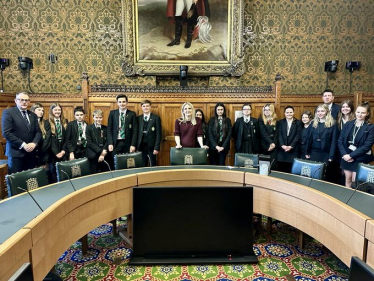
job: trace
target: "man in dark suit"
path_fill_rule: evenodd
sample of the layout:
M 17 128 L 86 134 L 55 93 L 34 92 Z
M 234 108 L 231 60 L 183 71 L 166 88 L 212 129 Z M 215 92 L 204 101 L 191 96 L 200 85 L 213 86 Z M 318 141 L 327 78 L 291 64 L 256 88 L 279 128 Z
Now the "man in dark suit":
M 85 114 L 83 107 L 76 107 L 74 110 L 74 116 L 76 120 L 69 122 L 67 126 L 66 135 L 66 143 L 69 154 L 69 160 L 72 160 L 85 157 L 86 155 L 86 147 L 87 143 L 86 136 L 86 127 L 87 125 L 85 121 L 84 122 Z
M 331 114 L 334 119 L 337 120 L 340 109 L 340 106 L 337 104 L 333 103 L 334 98 L 334 94 L 332 90 L 328 89 L 326 89 L 322 94 L 322 99 L 325 105 L 326 104 L 328 106 Z
M 235 141 L 236 147 L 236 152 L 240 153 L 244 153 L 257 154 L 259 151 L 259 126 L 258 119 L 251 117 L 251 111 L 252 109 L 250 104 L 243 104 L 242 109 L 243 117 L 238 118 L 235 122 L 233 127 L 233 131 L 232 135 Z
M 148 160 L 151 161 L 150 165 L 155 167 L 156 163 L 157 155 L 159 153 L 162 133 L 161 125 L 161 121 L 159 116 L 151 113 L 151 103 L 148 99 L 141 102 L 141 106 L 143 113 L 142 115 L 138 116 L 138 136 L 137 147 L 138 151 L 142 151 L 143 166 L 147 166 Z
M 100 110 L 95 110 L 93 113 L 94 124 L 88 125 L 86 128 L 87 145 L 86 150 L 86 155 L 89 160 L 92 173 L 96 173 L 106 171 L 108 171 L 108 167 L 104 161 L 105 160 L 109 163 L 109 159 L 104 159 L 108 156 L 107 133 L 107 127 L 104 125 L 102 125 L 103 116 L 103 112 Z
M 8 170 L 9 174 L 33 168 L 36 166 L 36 147 L 42 139 L 42 135 L 39 126 L 36 114 L 28 110 L 27 110 L 30 100 L 27 92 L 21 92 L 16 95 L 15 101 L 16 107 L 4 110 L 2 117 L 2 135 L 7 139 L 6 148 L 6 155 L 8 158 Z
M 118 108 L 119 109 L 110 111 L 108 122 L 107 133 L 108 151 L 113 152 L 113 156 L 117 154 L 124 153 L 129 153 L 135 152 L 137 143 L 138 124 L 135 112 L 132 111 L 127 108 L 128 103 L 128 99 L 126 95 L 121 94 L 116 97 Z

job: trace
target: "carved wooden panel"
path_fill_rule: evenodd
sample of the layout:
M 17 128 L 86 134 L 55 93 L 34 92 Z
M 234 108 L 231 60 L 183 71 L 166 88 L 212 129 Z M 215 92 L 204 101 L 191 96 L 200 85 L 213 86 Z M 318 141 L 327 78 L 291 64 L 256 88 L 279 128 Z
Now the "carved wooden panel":
M 107 126 L 109 114 L 112 106 L 112 103 L 101 103 L 97 102 L 95 103 L 89 103 L 89 114 L 87 114 L 87 122 L 90 124 L 94 123 L 93 122 L 93 114 L 94 110 L 102 110 L 103 112 L 103 119 L 102 123 Z

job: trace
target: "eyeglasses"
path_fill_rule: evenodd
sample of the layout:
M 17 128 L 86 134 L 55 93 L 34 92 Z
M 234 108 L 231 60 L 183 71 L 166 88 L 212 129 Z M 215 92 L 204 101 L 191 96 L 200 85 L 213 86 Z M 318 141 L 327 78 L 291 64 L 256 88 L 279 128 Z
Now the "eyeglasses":
M 28 99 L 15 99 L 21 102 L 26 102 L 27 103 L 31 101 Z

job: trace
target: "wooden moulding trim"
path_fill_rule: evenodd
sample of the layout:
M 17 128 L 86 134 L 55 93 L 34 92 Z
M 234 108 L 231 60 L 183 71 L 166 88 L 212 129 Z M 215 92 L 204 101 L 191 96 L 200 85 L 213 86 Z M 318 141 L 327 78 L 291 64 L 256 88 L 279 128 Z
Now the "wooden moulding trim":
M 254 186 L 254 212 L 260 213 L 284 222 L 297 228 L 315 238 L 328 248 L 345 263 L 349 265 L 351 255 L 356 255 L 362 258 L 364 246 L 364 237 L 344 223 L 338 220 L 331 214 L 321 209 L 310 203 L 284 193 L 276 192 L 272 189 L 267 189 L 262 187 Z
M 235 100 L 240 99 L 258 99 L 260 98 L 268 100 L 269 99 L 274 100 L 275 95 L 271 93 L 266 94 L 260 93 L 189 93 L 131 93 L 125 92 L 125 93 L 130 100 L 137 99 L 145 99 L 143 98 L 154 99 L 173 100 L 177 98 L 190 99 L 211 99 L 215 100 L 218 98 L 231 99 Z M 119 94 L 124 93 L 122 92 L 109 93 L 107 92 L 96 92 L 89 94 L 89 98 L 110 98 L 113 100 Z
M 95 199 L 125 189 L 130 189 L 137 184 L 137 175 L 130 175 L 107 180 L 85 187 L 64 197 L 53 204 L 49 208 L 45 210 L 37 217 L 24 227 L 32 229 L 33 244 L 43 237 L 45 233 L 55 226 L 59 221 L 69 213 Z M 88 229 L 89 231 L 93 229 Z
M 143 185 L 161 182 L 181 181 L 185 182 L 185 185 L 190 185 L 190 181 L 203 181 L 222 182 L 243 184 L 244 176 L 244 172 L 234 171 L 227 171 L 221 170 L 221 171 L 206 169 L 202 169 L 204 168 L 198 170 L 194 169 L 173 170 L 161 171 L 148 172 L 143 174 L 139 174 L 138 181 L 138 185 Z
M 370 219 L 372 220 L 368 220 L 366 225 L 366 229 L 365 236 L 367 239 L 373 243 L 374 243 L 374 219 Z M 374 253 L 373 254 L 374 256 Z
M 307 202 L 331 214 L 340 221 L 349 222 L 350 227 L 363 236 L 365 235 L 365 221 L 370 219 L 372 219 L 351 207 L 332 197 L 322 192 L 290 181 L 254 174 L 246 173 L 245 179 L 245 183 L 251 185 L 272 190 L 276 192 L 285 194 L 288 196 L 294 197 Z
M 68 213 L 57 222 L 54 227 L 46 231 L 42 237 L 33 245 L 32 251 L 33 267 L 35 280 L 41 280 L 62 254 L 67 249 L 76 241 L 80 238 L 99 225 L 106 223 L 121 216 L 126 215 L 132 212 L 132 188 L 125 188 L 112 193 L 101 196 L 82 205 Z
M 32 247 L 32 242 L 31 231 L 27 229 L 21 229 L 2 244 L 0 246 L 0 281 L 7 281 L 19 268 L 23 263 L 30 262 L 30 251 Z
M 374 268 L 374 242 L 368 242 L 367 258 L 366 262 L 370 267 Z

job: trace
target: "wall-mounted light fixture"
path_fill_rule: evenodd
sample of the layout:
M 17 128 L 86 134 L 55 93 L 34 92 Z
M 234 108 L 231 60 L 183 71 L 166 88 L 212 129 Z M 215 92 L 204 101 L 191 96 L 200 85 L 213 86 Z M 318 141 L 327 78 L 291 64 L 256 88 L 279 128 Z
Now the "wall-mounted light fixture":
M 339 61 L 340 60 L 333 60 L 325 62 L 324 69 L 326 73 L 326 85 L 325 89 L 328 89 L 328 82 L 330 74 L 331 73 L 336 72 L 338 67 Z
M 25 57 L 18 57 L 19 64 L 19 68 L 21 69 L 23 76 L 28 78 L 28 84 L 29 90 L 32 94 L 33 93 L 32 88 L 31 90 L 30 75 L 30 70 L 33 69 L 33 61 L 31 58 Z
M 357 61 L 349 61 L 351 62 L 346 62 L 346 69 L 349 70 L 350 74 L 350 83 L 349 81 L 350 87 L 349 92 L 351 95 L 352 89 L 352 74 L 354 71 L 355 70 L 359 70 L 361 65 L 361 62 Z
M 52 53 L 48 55 L 48 59 L 52 64 L 53 62 L 53 64 L 57 62 L 58 58 L 58 56 L 53 53 Z
M 1 93 L 4 92 L 4 88 L 3 83 L 4 79 L 3 78 L 3 72 L 6 68 L 7 67 L 10 65 L 10 60 L 5 58 L 0 58 L 0 67 L 1 83 L 1 87 L 0 91 Z
M 181 65 L 180 68 L 180 76 L 179 74 L 180 81 L 180 85 L 181 87 L 185 87 L 187 86 L 188 72 L 188 66 L 184 65 Z
M 357 61 L 349 61 L 351 62 L 346 62 L 346 69 L 350 71 L 348 72 L 352 72 L 351 73 L 355 70 L 359 70 L 361 65 L 361 62 Z

